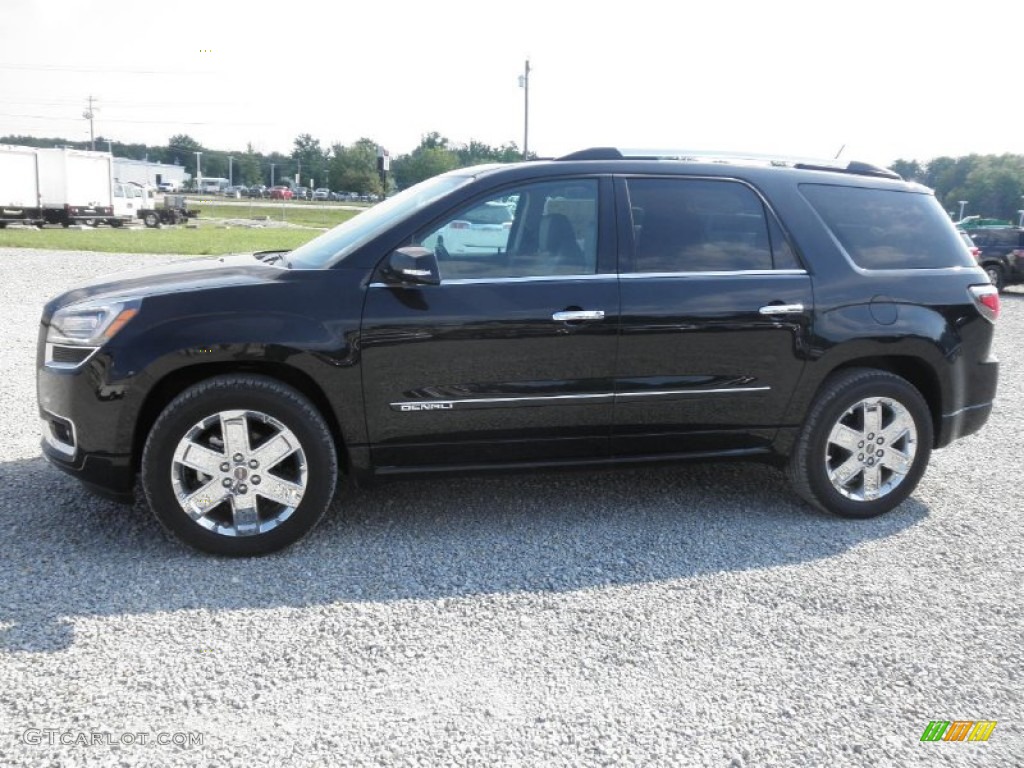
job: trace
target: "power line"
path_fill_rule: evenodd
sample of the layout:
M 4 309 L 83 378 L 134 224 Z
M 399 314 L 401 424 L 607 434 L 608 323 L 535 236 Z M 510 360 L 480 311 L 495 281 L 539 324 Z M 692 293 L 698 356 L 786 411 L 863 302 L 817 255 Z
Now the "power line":
M 117 68 L 47 65 L 5 64 L 0 62 L 0 69 L 25 71 L 89 73 L 123 74 L 138 75 L 170 75 L 179 76 L 183 74 L 216 74 L 211 70 L 190 70 L 186 72 L 179 70 L 149 70 Z
M 273 124 L 265 122 L 239 121 L 184 121 L 175 119 L 153 120 L 140 120 L 109 118 L 105 118 L 103 122 L 110 123 L 176 125 L 210 126 L 227 125 L 242 125 L 267 126 Z M 66 117 L 49 115 L 40 115 L 5 113 L 0 113 L 0 117 L 34 119 L 58 121 L 69 121 L 78 119 L 71 116 Z

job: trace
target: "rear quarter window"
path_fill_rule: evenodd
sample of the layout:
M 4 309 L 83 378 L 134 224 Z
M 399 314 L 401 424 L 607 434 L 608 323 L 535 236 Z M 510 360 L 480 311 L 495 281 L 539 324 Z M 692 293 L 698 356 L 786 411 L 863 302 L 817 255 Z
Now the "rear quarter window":
M 863 269 L 923 269 L 973 266 L 973 261 L 946 214 L 932 195 L 918 192 L 816 184 L 802 184 L 799 189 L 855 264 Z

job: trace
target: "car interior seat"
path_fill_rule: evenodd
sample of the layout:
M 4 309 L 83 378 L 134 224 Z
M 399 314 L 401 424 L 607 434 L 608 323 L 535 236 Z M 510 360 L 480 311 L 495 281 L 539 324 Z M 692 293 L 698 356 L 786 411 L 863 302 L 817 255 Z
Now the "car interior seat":
M 551 261 L 553 273 L 570 274 L 582 274 L 588 271 L 583 252 L 577 241 L 574 229 L 568 218 L 563 214 L 547 214 L 541 218 L 539 237 L 541 250 Z

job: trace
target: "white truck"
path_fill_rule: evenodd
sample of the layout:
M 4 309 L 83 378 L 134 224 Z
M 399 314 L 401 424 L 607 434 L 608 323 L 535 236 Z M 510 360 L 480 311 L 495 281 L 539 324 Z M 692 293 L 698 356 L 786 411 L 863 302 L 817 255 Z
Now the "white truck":
M 110 153 L 58 148 L 37 148 L 0 144 L 0 229 L 12 221 L 33 224 L 61 224 L 66 227 L 73 223 L 96 225 L 103 223 L 116 227 L 140 219 L 150 228 L 165 224 L 180 224 L 197 215 L 198 211 L 188 209 L 183 196 L 166 196 L 162 206 L 157 206 L 155 190 L 151 187 L 117 181 L 113 177 L 113 159 Z
M 39 148 L 37 152 L 40 203 L 44 222 L 67 226 L 73 223 L 98 223 L 102 221 L 114 221 L 113 202 L 112 156 L 108 153 L 58 148 Z
M 10 145 L 0 145 L 0 228 L 4 227 L 10 222 L 39 223 L 42 219 L 41 207 L 39 197 L 39 183 L 35 148 Z

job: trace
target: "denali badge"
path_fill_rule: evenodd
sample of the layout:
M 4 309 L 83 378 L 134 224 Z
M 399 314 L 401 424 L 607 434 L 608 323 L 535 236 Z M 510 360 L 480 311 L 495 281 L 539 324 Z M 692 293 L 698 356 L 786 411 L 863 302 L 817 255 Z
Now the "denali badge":
M 398 405 L 402 412 L 411 411 L 448 410 L 453 408 L 453 402 L 428 402 L 426 403 L 402 403 Z

